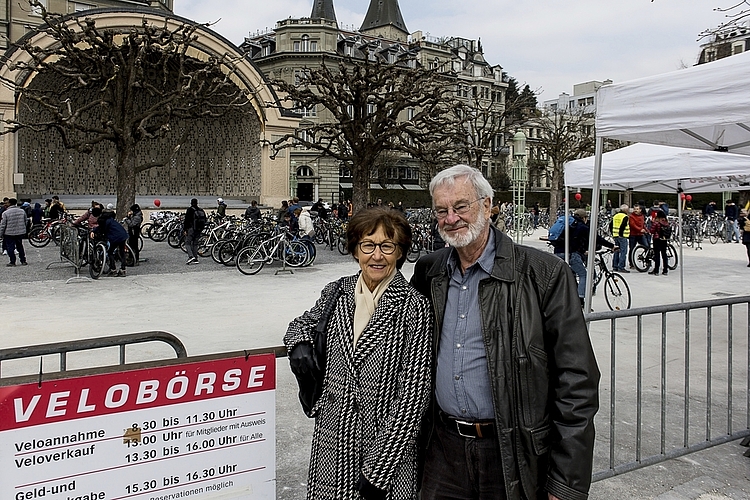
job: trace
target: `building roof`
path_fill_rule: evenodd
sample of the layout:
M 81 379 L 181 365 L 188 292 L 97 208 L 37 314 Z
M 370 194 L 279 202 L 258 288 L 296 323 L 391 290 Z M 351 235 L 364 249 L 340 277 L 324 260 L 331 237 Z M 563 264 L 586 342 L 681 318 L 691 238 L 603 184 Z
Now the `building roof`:
M 365 31 L 385 26 L 391 25 L 403 31 L 404 33 L 409 34 L 399 8 L 398 0 L 371 0 L 366 16 L 360 30 Z
M 315 19 L 326 19 L 336 21 L 336 17 L 334 8 L 333 4 L 333 0 L 314 0 L 312 11 L 310 18 Z

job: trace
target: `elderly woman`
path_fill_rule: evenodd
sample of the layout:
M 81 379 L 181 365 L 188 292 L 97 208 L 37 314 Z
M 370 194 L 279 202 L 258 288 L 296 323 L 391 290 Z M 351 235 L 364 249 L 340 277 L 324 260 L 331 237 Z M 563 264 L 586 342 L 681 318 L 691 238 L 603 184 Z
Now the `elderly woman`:
M 338 286 L 340 291 L 327 326 L 327 363 L 322 395 L 309 413 L 315 421 L 308 481 L 307 499 L 417 499 L 417 440 L 421 419 L 427 407 L 431 382 L 431 318 L 428 301 L 411 287 L 400 272 L 411 244 L 411 229 L 403 214 L 380 207 L 359 211 L 350 221 L 347 230 L 347 249 L 360 266 L 361 272 L 327 285 L 313 308 L 291 322 L 284 339 L 292 360 L 295 350 L 310 346 L 316 326 L 328 301 Z

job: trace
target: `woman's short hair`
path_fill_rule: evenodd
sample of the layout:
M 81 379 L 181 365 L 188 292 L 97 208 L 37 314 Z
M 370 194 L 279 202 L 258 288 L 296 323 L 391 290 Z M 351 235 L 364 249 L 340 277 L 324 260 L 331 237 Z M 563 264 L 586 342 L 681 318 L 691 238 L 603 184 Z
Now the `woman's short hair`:
M 349 221 L 347 231 L 347 248 L 350 254 L 354 256 L 360 242 L 367 236 L 374 234 L 378 228 L 382 228 L 387 237 L 393 240 L 402 252 L 397 262 L 397 268 L 400 269 L 405 261 L 412 242 L 412 230 L 407 220 L 401 212 L 382 207 L 373 207 L 358 211 Z
M 457 179 L 464 177 L 471 183 L 477 196 L 479 197 L 493 199 L 494 191 L 491 185 L 478 169 L 463 164 L 459 164 L 441 171 L 435 175 L 430 183 L 429 188 L 430 195 L 434 197 L 434 191 L 439 187 L 445 185 L 451 187 L 455 185 Z

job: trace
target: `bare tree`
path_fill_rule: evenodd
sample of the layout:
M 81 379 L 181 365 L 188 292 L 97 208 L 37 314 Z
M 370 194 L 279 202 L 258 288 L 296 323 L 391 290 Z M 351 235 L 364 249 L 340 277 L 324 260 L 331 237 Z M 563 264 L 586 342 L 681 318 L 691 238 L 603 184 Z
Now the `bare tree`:
M 320 119 L 275 140 L 270 144 L 276 153 L 288 147 L 301 146 L 335 159 L 352 173 L 353 189 L 352 201 L 356 211 L 368 203 L 370 178 L 382 155 L 405 154 L 423 162 L 440 162 L 450 156 L 451 139 L 455 138 L 458 123 L 448 111 L 454 103 L 451 79 L 432 70 L 414 69 L 405 66 L 358 59 L 346 58 L 336 61 L 323 59 L 320 65 L 297 73 L 294 81 L 278 79 L 271 83 L 280 91 L 285 106 L 300 111 L 315 109 Z
M 747 20 L 750 16 L 750 0 L 742 0 L 728 7 L 718 7 L 713 10 L 716 11 L 726 13 L 725 16 L 728 20 L 713 28 L 708 28 L 699 33 L 698 40 L 708 37 L 715 36 L 737 27 L 743 21 Z
M 490 156 L 495 157 L 500 156 L 500 162 L 507 168 L 507 153 L 503 153 L 504 137 L 510 137 L 515 129 L 531 118 L 538 116 L 536 95 L 527 84 L 519 94 L 516 80 L 510 76 L 508 81 L 509 85 L 502 106 L 499 102 L 502 97 L 498 95 L 489 97 L 473 94 L 470 99 L 461 101 L 455 109 L 464 126 L 464 132 L 456 139 L 461 148 L 462 160 L 481 171 L 485 159 Z M 495 172 L 490 181 L 496 184 L 498 189 L 507 189 L 505 180 L 509 179 L 508 172 Z
M 546 169 L 545 174 L 551 179 L 549 208 L 553 210 L 561 203 L 564 186 L 564 164 L 569 161 L 592 155 L 595 147 L 594 135 L 593 116 L 582 111 L 553 109 L 546 112 L 535 120 L 535 126 L 540 129 L 539 138 L 535 142 L 539 150 L 546 158 L 545 163 L 538 162 L 533 166 L 538 169 Z
M 117 216 L 122 217 L 135 199 L 136 175 L 150 168 L 166 165 L 180 147 L 181 138 L 174 131 L 176 121 L 222 116 L 234 110 L 251 111 L 247 95 L 230 79 L 236 62 L 226 55 L 210 56 L 204 61 L 187 55 L 199 39 L 198 25 L 184 23 L 172 28 L 166 20 L 159 26 L 149 24 L 145 18 L 140 26 L 134 26 L 123 32 L 99 28 L 93 18 L 68 17 L 48 12 L 38 0 L 30 0 L 30 7 L 41 14 L 42 24 L 37 30 L 54 43 L 34 44 L 35 37 L 23 37 L 16 47 L 25 54 L 8 66 L 14 75 L 1 81 L 16 92 L 20 105 L 32 110 L 23 118 L 5 119 L 8 126 L 3 133 L 11 133 L 26 129 L 58 132 L 65 147 L 90 154 L 98 144 L 107 143 L 114 145 L 117 155 Z M 140 142 L 148 140 L 170 140 L 161 158 L 138 164 L 136 148 Z M 33 79 L 41 75 L 53 76 L 60 86 L 55 88 L 33 85 Z

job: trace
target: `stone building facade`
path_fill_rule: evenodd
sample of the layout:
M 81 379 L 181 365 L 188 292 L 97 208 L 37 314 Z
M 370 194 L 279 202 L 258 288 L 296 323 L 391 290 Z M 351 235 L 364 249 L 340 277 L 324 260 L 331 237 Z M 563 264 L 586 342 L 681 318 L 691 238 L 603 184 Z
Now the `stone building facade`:
M 454 78 L 456 95 L 465 99 L 476 99 L 488 103 L 499 115 L 504 108 L 507 83 L 500 65 L 491 65 L 485 60 L 480 41 L 456 37 L 444 38 L 431 37 L 420 31 L 409 33 L 396 0 L 372 0 L 360 29 L 345 29 L 337 23 L 332 0 L 315 0 L 310 17 L 281 19 L 272 31 L 251 33 L 241 47 L 270 79 L 281 78 L 289 82 L 294 81 L 295 74 L 307 67 L 319 66 L 323 60 L 336 64 L 345 58 L 378 60 L 383 63 L 395 64 L 408 58 L 413 67 L 435 69 Z M 351 198 L 351 174 L 333 159 L 300 147 L 290 149 L 290 195 L 305 200 L 323 199 L 333 201 Z M 402 156 L 377 176 L 374 172 L 370 187 L 372 199 L 382 198 L 387 201 L 425 202 L 424 191 L 429 181 L 420 165 L 413 158 Z M 326 111 L 321 109 L 302 110 L 301 127 L 307 123 L 332 120 Z M 498 155 L 489 155 L 483 166 L 484 174 L 489 177 L 494 169 L 506 165 Z M 504 137 L 498 137 L 496 151 L 503 145 Z M 401 119 L 408 120 L 411 109 Z
M 252 103 L 255 113 L 230 115 L 217 120 L 208 119 L 174 123 L 174 136 L 186 138 L 168 165 L 140 173 L 136 185 L 136 195 L 179 196 L 212 195 L 258 201 L 263 204 L 276 205 L 289 196 L 289 155 L 280 155 L 273 159 L 264 143 L 297 127 L 299 118 L 284 115 L 276 108 L 265 105 L 276 101 L 276 97 L 253 62 L 221 36 L 202 26 L 191 57 L 201 58 L 214 54 L 234 54 L 238 60 L 233 82 L 253 95 Z M 0 136 L 0 194 L 37 199 L 53 194 L 98 195 L 115 195 L 115 176 L 116 157 L 114 149 L 105 143 L 98 145 L 90 155 L 64 149 L 60 138 L 55 133 L 22 131 L 16 134 Z M 141 7 L 88 10 L 84 15 L 95 18 L 98 27 L 125 31 L 140 24 L 144 18 L 155 24 L 171 23 L 175 25 L 190 21 L 169 15 L 166 8 L 155 9 L 145 5 Z M 9 89 L 3 86 L 0 90 L 0 114 L 4 117 L 21 117 L 34 109 L 17 100 Z M 137 151 L 138 160 L 155 160 L 169 147 L 165 141 L 142 142 Z M 1 69 L 3 76 L 17 78 L 8 69 L 9 63 L 27 56 L 21 51 L 11 48 L 4 54 L 8 61 Z M 54 89 L 56 84 L 52 77 L 38 76 L 28 84 Z M 34 31 L 24 36 L 36 37 L 35 44 L 44 45 L 52 42 Z M 74 96 L 83 100 L 87 96 Z

